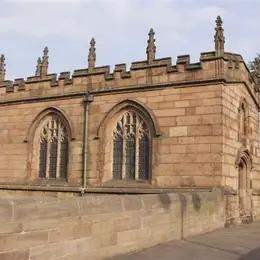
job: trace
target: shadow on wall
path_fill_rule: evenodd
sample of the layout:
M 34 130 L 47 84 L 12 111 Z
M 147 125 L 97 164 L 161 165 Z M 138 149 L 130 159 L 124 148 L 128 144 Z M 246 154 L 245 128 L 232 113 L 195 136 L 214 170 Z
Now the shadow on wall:
M 159 194 L 158 197 L 160 202 L 162 206 L 165 210 L 169 210 L 171 206 L 172 202 L 168 194 L 166 193 L 162 193 L 164 194 Z
M 172 202 L 168 194 L 166 193 L 162 194 L 159 194 L 158 196 L 163 208 L 166 210 L 169 210 Z M 195 210 L 198 211 L 200 210 L 202 205 L 200 196 L 195 192 L 193 192 L 191 193 L 192 197 L 191 199 Z M 179 193 L 180 205 L 181 214 L 182 213 L 186 211 L 187 204 L 187 200 L 186 196 L 188 195 L 187 193 L 185 197 L 185 195 L 181 193 Z M 182 180 L 182 184 L 183 186 L 194 187 L 195 185 L 194 179 L 193 177 L 189 177 Z
M 184 216 L 185 212 L 187 209 L 187 199 L 185 195 L 181 193 L 179 193 L 180 208 L 181 218 L 181 239 L 184 239 Z M 161 203 L 162 207 L 166 210 L 170 210 L 172 202 L 170 196 L 166 193 L 164 194 L 159 194 L 158 196 L 159 200 Z M 198 211 L 200 210 L 202 205 L 200 196 L 195 192 L 194 191 L 191 195 L 191 199 L 193 206 L 196 211 Z
M 195 210 L 198 211 L 200 210 L 202 205 L 200 196 L 196 193 L 192 193 L 192 202 Z
M 247 254 L 239 258 L 238 260 L 260 260 L 260 247 L 258 247 L 251 251 Z
M 172 202 L 168 194 L 166 193 L 162 194 L 159 194 L 158 196 L 160 203 L 161 201 L 162 206 L 165 210 L 169 210 L 171 206 Z M 195 210 L 198 211 L 200 210 L 202 205 L 200 196 L 197 193 L 193 192 L 192 195 L 192 202 Z M 180 205 L 181 212 L 183 212 L 186 210 L 187 204 L 187 200 L 185 196 L 181 193 L 179 193 Z

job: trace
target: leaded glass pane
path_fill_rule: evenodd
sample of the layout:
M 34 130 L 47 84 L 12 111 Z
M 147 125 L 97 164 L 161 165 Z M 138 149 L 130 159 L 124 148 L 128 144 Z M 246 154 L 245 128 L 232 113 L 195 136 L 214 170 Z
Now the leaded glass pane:
M 49 166 L 49 177 L 52 178 L 56 178 L 57 164 L 57 147 L 58 143 L 56 139 L 55 140 L 54 138 L 50 144 L 50 149 Z
M 47 141 L 45 138 L 43 141 L 42 139 L 40 143 L 40 147 L 39 164 L 39 177 L 41 178 L 45 178 L 46 176 L 46 166 L 47 150 Z
M 66 179 L 67 177 L 67 169 L 68 153 L 68 141 L 65 139 L 61 141 L 60 146 L 60 178 Z
M 66 128 L 60 119 L 55 116 L 52 116 L 47 119 L 43 125 L 40 134 L 40 139 L 39 164 L 39 177 L 44 178 L 58 178 L 56 177 L 67 178 L 68 149 L 68 139 L 67 132 Z M 59 176 L 58 173 L 58 168 L 59 170 Z
M 138 166 L 139 172 L 139 179 L 144 180 L 148 180 L 149 172 L 149 140 L 148 136 L 144 135 L 140 138 L 139 143 L 139 168 Z
M 126 141 L 126 153 L 125 178 L 128 179 L 135 179 L 135 170 L 136 152 L 136 143 L 135 136 L 132 135 L 128 137 Z
M 144 120 L 137 114 L 132 111 L 128 111 L 120 117 L 113 132 L 113 179 L 120 179 L 122 178 L 130 180 L 141 179 L 147 180 L 149 171 L 149 143 L 150 141 L 149 136 L 149 131 L 147 126 Z
M 122 173 L 123 155 L 123 140 L 122 136 L 118 136 L 114 139 L 113 144 L 113 178 L 116 179 L 122 179 Z

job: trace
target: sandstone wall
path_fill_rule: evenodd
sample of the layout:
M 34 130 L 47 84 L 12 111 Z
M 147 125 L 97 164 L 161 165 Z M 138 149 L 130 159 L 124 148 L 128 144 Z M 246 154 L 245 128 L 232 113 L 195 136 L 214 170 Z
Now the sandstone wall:
M 161 90 L 156 90 L 144 91 L 135 93 L 115 94 L 95 96 L 94 101 L 90 106 L 89 126 L 89 151 L 90 155 L 89 166 L 89 177 L 91 183 L 103 182 L 111 178 L 111 168 L 108 164 L 111 152 L 110 146 L 111 138 L 110 138 L 114 125 L 110 123 L 114 118 L 118 117 L 118 113 L 109 112 L 119 103 L 130 100 L 143 103 L 147 108 L 153 114 L 162 136 L 153 137 L 152 148 L 152 183 L 162 187 L 189 186 L 213 186 L 220 185 L 222 140 L 221 111 L 221 94 L 222 86 L 219 84 L 213 85 L 179 88 L 170 86 Z M 98 133 L 100 123 L 106 116 L 111 114 L 109 120 L 105 121 L 104 132 Z M 94 138 L 100 133 L 99 139 Z
M 74 140 L 69 140 L 69 163 L 68 167 L 69 177 L 68 181 L 70 185 L 73 185 L 81 182 L 82 168 L 82 156 L 83 138 L 84 106 L 82 98 L 73 98 L 71 99 L 46 101 L 21 104 L 14 104 L 1 107 L 0 112 L 0 183 L 2 184 L 6 183 L 25 184 L 34 179 L 37 178 L 35 170 L 37 165 L 33 152 L 37 149 L 34 145 L 34 131 L 27 136 L 33 125 L 34 120 L 46 109 L 53 107 L 60 109 L 66 113 L 72 124 L 74 130 L 73 134 Z M 28 136 L 29 140 L 25 140 Z
M 232 194 L 226 194 L 225 197 L 225 226 L 228 227 L 242 223 L 241 222 L 240 216 L 239 201 L 239 197 L 236 193 Z
M 239 121 L 238 114 L 239 106 L 242 100 L 245 99 L 247 103 L 248 107 L 248 123 L 247 130 L 248 134 L 244 143 L 245 147 L 249 150 L 252 157 L 253 163 L 253 168 L 248 177 L 250 180 L 254 179 L 253 186 L 252 188 L 256 189 L 260 189 L 260 183 L 259 170 L 260 172 L 259 157 L 260 154 L 259 149 L 259 117 L 258 108 L 253 100 L 249 94 L 244 84 L 230 84 L 223 87 L 222 97 L 223 103 L 223 151 L 224 157 L 222 169 L 223 173 L 222 184 L 224 186 L 229 186 L 235 189 L 238 189 L 238 169 L 235 164 L 239 149 L 243 146 L 239 138 Z
M 162 187 L 169 186 L 212 186 L 219 185 L 221 172 L 221 113 L 221 85 L 212 85 L 180 88 L 168 87 L 161 90 L 153 90 L 120 94 L 107 94 L 94 96 L 94 100 L 89 106 L 89 145 L 88 174 L 89 184 L 98 185 L 111 178 L 111 169 L 104 163 L 108 162 L 107 156 L 112 153 L 107 143 L 109 140 L 104 138 L 96 139 L 98 129 L 102 120 L 106 117 L 110 110 L 120 102 L 129 99 L 142 103 L 153 113 L 158 124 L 161 135 L 153 138 L 152 183 Z M 68 171 L 69 175 L 68 185 L 81 184 L 83 168 L 83 150 L 84 110 L 83 97 L 62 100 L 55 100 L 22 104 L 14 104 L 3 107 L 0 111 L 1 146 L 0 153 L 0 183 L 27 184 L 37 178 L 37 162 L 33 153 L 35 149 L 33 139 L 35 134 L 31 132 L 29 136 L 30 140 L 25 141 L 35 119 L 44 110 L 53 107 L 60 109 L 66 113 L 73 127 L 75 140 L 70 140 L 69 147 L 70 151 Z M 108 126 L 106 131 L 113 131 Z
M 159 194 L 155 195 L 141 195 L 82 197 L 61 200 L 50 198 L 12 198 L 0 200 L 0 259 L 9 260 L 47 260 L 98 259 L 142 249 L 163 243 L 210 231 L 224 226 L 224 199 L 220 190 L 213 190 L 212 192 Z
M 256 193 L 258 194 L 253 194 L 252 198 L 253 214 L 254 220 L 259 220 L 260 218 L 260 199 L 259 192 Z
M 227 53 L 222 57 L 217 57 L 215 52 L 201 53 L 200 63 L 191 64 L 189 56 L 179 56 L 176 65 L 172 64 L 171 58 L 157 59 L 150 65 L 147 61 L 133 62 L 128 72 L 125 64 L 117 64 L 112 72 L 109 67 L 95 67 L 92 72 L 87 69 L 75 70 L 71 78 L 69 71 L 62 73 L 58 76 L 54 74 L 49 74 L 41 78 L 37 76 L 11 81 L 2 81 L 0 87 L 0 184 L 30 184 L 37 176 L 36 169 L 38 165 L 32 140 L 24 142 L 34 120 L 45 108 L 54 107 L 62 110 L 67 116 L 73 127 L 74 137 L 69 144 L 69 149 L 68 186 L 78 185 L 82 184 L 83 166 L 84 96 L 88 93 L 94 97 L 89 107 L 89 124 L 87 173 L 88 185 L 98 186 L 103 184 L 112 177 L 111 162 L 111 134 L 117 112 L 111 111 L 121 102 L 140 102 L 154 118 L 158 127 L 158 133 L 152 138 L 151 183 L 162 187 L 196 186 L 213 187 L 222 185 L 237 188 L 237 170 L 234 164 L 239 146 L 237 139 L 237 121 L 238 105 L 242 97 L 246 97 L 249 106 L 250 126 L 250 135 L 248 147 L 253 157 L 254 169 L 252 173 L 255 189 L 259 186 L 259 151 L 257 106 L 253 100 L 257 98 L 259 94 L 254 88 L 252 79 L 241 56 L 236 54 Z M 99 131 L 102 122 L 104 127 Z

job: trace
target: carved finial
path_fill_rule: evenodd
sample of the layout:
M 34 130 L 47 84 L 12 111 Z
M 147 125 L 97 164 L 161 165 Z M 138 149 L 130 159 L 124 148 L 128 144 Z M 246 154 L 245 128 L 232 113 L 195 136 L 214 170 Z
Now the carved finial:
M 91 72 L 92 72 L 95 67 L 96 55 L 95 40 L 93 37 L 90 42 L 90 45 L 88 59 L 88 71 Z
M 222 20 L 220 16 L 217 16 L 215 23 L 216 22 L 215 34 L 214 38 L 215 44 L 215 48 L 216 56 L 223 56 L 224 54 L 224 42 L 225 44 L 224 29 L 222 27 Z
M 35 76 L 40 76 L 41 74 L 41 58 L 39 57 L 37 61 L 36 71 L 35 72 Z
M 45 47 L 43 53 L 43 55 L 41 65 L 41 72 L 40 74 L 41 78 L 47 75 L 48 71 L 48 63 L 49 65 L 48 58 L 49 58 L 48 55 L 48 47 Z
M 147 55 L 147 58 L 148 64 L 154 63 L 153 62 L 155 58 L 156 49 L 154 36 L 155 34 L 153 29 L 151 28 L 148 35 L 149 35 L 149 38 L 147 42 L 147 44 L 148 42 L 146 51 Z
M 5 80 L 5 58 L 3 54 L 2 54 L 0 58 L 0 82 L 1 82 Z

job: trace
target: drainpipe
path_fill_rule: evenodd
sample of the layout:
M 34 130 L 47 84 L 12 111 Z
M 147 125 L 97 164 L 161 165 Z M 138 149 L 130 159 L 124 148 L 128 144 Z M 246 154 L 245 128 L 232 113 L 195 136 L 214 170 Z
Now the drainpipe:
M 83 150 L 83 186 L 81 190 L 81 194 L 83 195 L 85 191 L 87 183 L 87 173 L 88 155 L 88 127 L 89 109 L 89 105 L 93 100 L 93 96 L 88 94 L 86 94 L 83 99 L 84 105 L 84 131 Z

